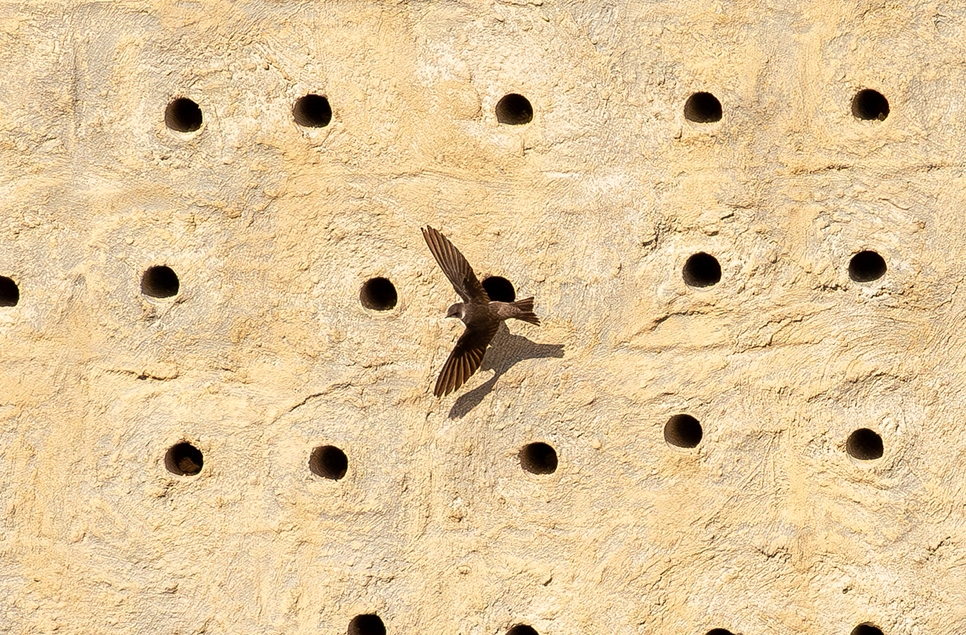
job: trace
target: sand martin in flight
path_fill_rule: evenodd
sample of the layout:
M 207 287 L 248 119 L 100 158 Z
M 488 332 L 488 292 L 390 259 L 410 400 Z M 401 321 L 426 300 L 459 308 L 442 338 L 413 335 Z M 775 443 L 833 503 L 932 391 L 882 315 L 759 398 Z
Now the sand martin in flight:
M 463 301 L 450 306 L 445 317 L 460 317 L 466 327 L 442 369 L 434 389 L 434 395 L 438 397 L 445 396 L 462 386 L 481 365 L 486 349 L 493 339 L 501 322 L 513 317 L 535 325 L 540 325 L 539 318 L 533 313 L 533 297 L 511 302 L 491 301 L 466 259 L 456 247 L 438 231 L 429 226 L 421 230 L 424 238 L 439 265 Z

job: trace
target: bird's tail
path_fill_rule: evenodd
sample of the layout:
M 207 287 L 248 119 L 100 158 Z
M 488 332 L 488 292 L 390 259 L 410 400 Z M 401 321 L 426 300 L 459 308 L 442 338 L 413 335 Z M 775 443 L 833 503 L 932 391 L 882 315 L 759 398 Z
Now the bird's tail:
M 540 325 L 540 321 L 538 317 L 533 311 L 534 298 L 531 297 L 510 303 L 510 306 L 514 307 L 517 311 L 517 314 L 511 317 L 536 325 Z

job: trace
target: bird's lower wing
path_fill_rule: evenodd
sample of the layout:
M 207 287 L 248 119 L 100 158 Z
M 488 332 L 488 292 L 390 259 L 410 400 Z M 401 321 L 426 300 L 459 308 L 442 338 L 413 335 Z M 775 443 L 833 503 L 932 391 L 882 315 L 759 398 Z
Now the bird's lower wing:
M 434 389 L 434 396 L 439 397 L 445 396 L 462 386 L 480 367 L 487 347 L 494 337 L 500 323 L 496 320 L 493 327 L 485 331 L 471 331 L 468 327 L 457 342 L 446 362 L 439 376 Z
M 462 254 L 448 239 L 435 229 L 428 226 L 422 230 L 424 239 L 442 270 L 452 284 L 457 293 L 467 302 L 488 303 L 490 300 L 467 260 Z

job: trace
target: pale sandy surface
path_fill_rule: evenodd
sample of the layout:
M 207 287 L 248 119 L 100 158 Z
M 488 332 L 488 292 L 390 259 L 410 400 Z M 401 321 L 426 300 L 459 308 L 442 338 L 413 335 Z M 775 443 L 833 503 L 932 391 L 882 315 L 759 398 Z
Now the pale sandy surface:
M 514 623 L 530 623 L 540 635 L 694 634 L 721 627 L 740 634 L 846 635 L 866 621 L 890 635 L 950 635 L 966 632 L 965 328 L 966 5 L 961 2 L 781 1 L 565 2 L 207 1 L 19 3 L 0 6 L 0 273 L 19 283 L 20 302 L 0 315 L 0 633 L 341 635 L 355 614 L 378 612 L 390 634 L 502 635 Z M 442 402 L 432 396 L 433 381 L 461 328 L 442 314 L 456 298 L 419 236 L 422 224 L 439 227 L 483 274 L 504 275 L 535 302 L 543 327 L 511 323 L 467 386 Z M 292 103 L 307 92 L 327 95 L 334 113 L 329 127 L 307 131 L 292 122 Z M 196 100 L 206 121 L 194 136 L 165 129 L 163 108 L 176 95 Z M 182 289 L 175 299 L 145 299 L 138 286 L 144 268 L 162 263 L 178 272 Z M 718 257 L 722 282 L 701 292 L 682 283 L 683 262 L 699 250 Z M 676 412 L 698 417 L 705 436 L 693 451 L 670 448 L 662 426 Z M 313 446 L 339 446 L 350 459 L 345 479 L 323 480 L 307 469 Z M 529 441 L 547 441 L 560 456 L 556 473 L 539 476 L 523 472 L 516 454 Z M 199 476 L 173 476 L 164 467 L 165 450 L 183 439 L 205 452 Z M 388 313 L 361 308 L 358 289 L 374 275 L 393 281 L 400 303 Z M 862 285 L 849 280 L 848 259 L 863 248 L 880 252 L 889 266 L 883 279 Z M 536 114 L 524 127 L 497 124 L 494 104 L 510 91 L 528 96 Z M 867 426 L 882 435 L 885 454 L 861 465 L 844 451 L 849 432 Z M 881 123 L 854 119 L 850 100 L 862 87 L 882 91 L 892 109 Z M 710 91 L 723 103 L 720 123 L 691 124 L 682 111 L 694 91 Z

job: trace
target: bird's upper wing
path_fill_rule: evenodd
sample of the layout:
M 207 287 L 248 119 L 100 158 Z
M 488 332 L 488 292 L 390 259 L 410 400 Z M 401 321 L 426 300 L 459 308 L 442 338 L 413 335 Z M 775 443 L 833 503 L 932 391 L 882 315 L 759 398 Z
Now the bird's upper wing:
M 485 329 L 472 330 L 467 328 L 457 342 L 446 362 L 439 376 L 434 389 L 434 396 L 439 397 L 445 396 L 462 386 L 472 374 L 476 372 L 480 366 L 487 347 L 494 337 L 500 324 L 500 320 L 494 320 L 492 326 Z
M 488 303 L 490 299 L 466 259 L 450 241 L 438 231 L 431 227 L 421 229 L 425 240 L 436 260 L 456 291 L 466 303 Z

